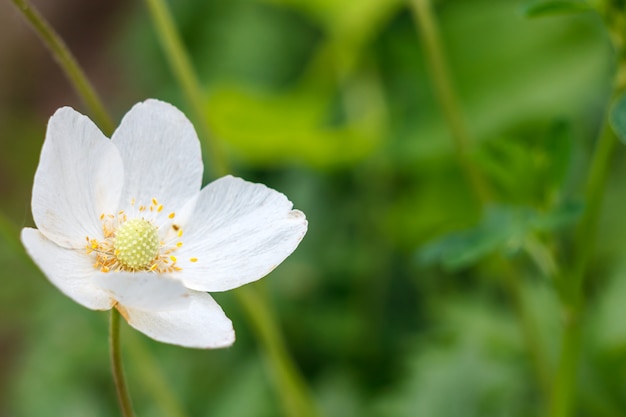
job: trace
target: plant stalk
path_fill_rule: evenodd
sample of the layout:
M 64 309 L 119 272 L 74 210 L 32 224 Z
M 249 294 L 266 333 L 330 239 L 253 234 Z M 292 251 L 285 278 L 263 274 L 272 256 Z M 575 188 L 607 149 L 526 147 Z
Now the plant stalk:
M 435 94 L 440 104 L 442 112 L 450 130 L 458 161 L 469 182 L 470 186 L 477 201 L 484 207 L 489 204 L 492 198 L 487 181 L 470 156 L 471 137 L 464 120 L 459 100 L 455 92 L 447 63 L 444 56 L 444 48 L 441 41 L 436 20 L 433 14 L 430 0 L 409 0 L 409 5 L 413 13 L 415 24 L 424 46 L 426 59 L 435 90 Z M 499 265 L 501 269 L 502 283 L 512 302 L 519 322 L 529 356 L 539 384 L 548 397 L 550 383 L 546 355 L 536 333 L 536 325 L 524 301 L 521 282 L 518 276 L 514 276 L 513 268 L 504 259 L 500 259 Z
M 114 128 L 114 124 L 94 89 L 76 60 L 64 42 L 49 24 L 33 6 L 26 0 L 11 0 L 31 25 L 33 29 L 51 53 L 63 70 L 79 96 L 83 100 L 96 124 L 100 127 L 107 136 L 112 135 Z
M 313 417 L 318 415 L 311 395 L 287 347 L 276 319 L 271 312 L 269 300 L 265 294 L 248 286 L 234 290 L 238 301 L 247 314 L 248 320 L 261 345 L 270 368 L 273 373 L 278 395 L 283 404 L 286 414 L 292 417 Z M 166 57 L 202 130 L 205 141 L 212 150 L 210 156 L 214 173 L 219 177 L 230 172 L 228 161 L 217 142 L 211 134 L 204 110 L 201 86 L 188 57 L 168 8 L 164 0 L 146 0 Z
M 134 415 L 130 398 L 124 375 L 123 366 L 121 356 L 119 330 L 120 314 L 116 308 L 111 309 L 110 322 L 110 336 L 109 340 L 110 344 L 110 353 L 113 375 L 115 383 L 118 400 L 122 413 L 123 417 L 133 417 Z
M 166 3 L 162 0 L 145 0 L 167 59 L 176 78 L 193 113 L 206 147 L 213 163 L 213 169 L 219 177 L 229 173 L 228 161 L 218 141 L 213 136 L 205 112 L 204 99 L 202 93 L 203 89 L 195 73 L 189 57 L 184 47 Z
M 450 72 L 444 56 L 443 47 L 436 22 L 431 9 L 430 0 L 409 0 L 416 25 L 425 49 L 426 59 L 434 85 L 436 95 L 451 133 L 455 151 L 461 167 L 464 172 L 479 203 L 484 206 L 491 200 L 491 194 L 486 181 L 471 159 L 470 152 L 471 142 L 469 132 L 463 118 L 461 108 L 451 80 Z
M 613 155 L 617 146 L 617 139 L 609 123 L 611 104 L 626 90 L 625 23 L 625 8 L 618 3 L 607 2 L 604 8 L 597 9 L 604 19 L 613 43 L 617 58 L 617 63 L 614 76 L 613 90 L 591 161 L 585 192 L 586 207 L 575 234 L 572 259 L 574 260 L 569 270 L 569 274 L 561 276 L 559 281 L 565 316 L 561 347 L 560 361 L 554 381 L 550 409 L 550 417 L 570 417 L 574 415 L 577 398 L 576 392 L 578 368 L 582 347 L 582 339 L 585 308 L 584 285 L 591 259 L 594 252 L 598 225 Z

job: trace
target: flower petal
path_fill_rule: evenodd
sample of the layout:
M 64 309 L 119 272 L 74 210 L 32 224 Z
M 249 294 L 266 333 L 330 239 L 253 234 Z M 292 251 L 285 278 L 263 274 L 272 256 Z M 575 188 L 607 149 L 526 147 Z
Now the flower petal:
M 71 248 L 84 248 L 85 236 L 96 237 L 102 234 L 99 216 L 103 213 L 113 213 L 117 210 L 123 182 L 123 170 L 122 161 L 117 149 L 100 131 L 91 120 L 67 106 L 56 111 L 49 121 L 38 168 L 35 174 L 32 198 L 33 217 L 38 228 L 47 238 L 64 247 Z
M 201 191 L 189 221 L 183 228 L 185 233 L 183 237 L 184 244 L 177 254 L 178 264 L 183 269 L 177 276 L 189 288 L 201 291 L 225 291 L 259 279 L 268 274 L 289 255 L 295 250 L 307 230 L 307 222 L 303 213 L 297 210 L 292 210 L 293 205 L 284 195 L 261 184 L 250 183 L 238 178 L 226 176 L 211 183 Z
M 166 343 L 195 348 L 218 348 L 231 346 L 235 339 L 235 334 L 231 322 L 226 316 L 221 308 L 209 294 L 192 291 L 190 295 L 190 303 L 187 309 L 164 312 L 151 312 L 143 310 L 122 307 L 118 308 L 131 326 L 158 341 Z
M 120 304 L 127 308 L 154 311 L 167 311 L 187 308 L 189 304 L 189 290 L 178 281 L 159 274 L 148 272 L 110 272 L 108 273 L 100 273 L 94 277 L 95 282 L 106 291 Z
M 113 135 L 112 140 L 121 153 L 126 174 L 122 201 L 123 208 L 134 199 L 139 204 L 150 205 L 153 198 L 157 199 L 165 208 L 168 213 L 176 210 L 200 190 L 203 168 L 199 141 L 192 125 L 183 113 L 170 104 L 151 99 L 135 105 L 124 117 L 120 125 Z
M 111 308 L 114 303 L 109 294 L 98 287 L 92 279 L 95 271 L 91 261 L 87 255 L 77 250 L 63 248 L 48 239 L 36 229 L 24 228 L 21 234 L 21 239 L 28 253 L 50 281 L 63 293 L 78 303 L 90 309 L 97 310 L 106 310 Z

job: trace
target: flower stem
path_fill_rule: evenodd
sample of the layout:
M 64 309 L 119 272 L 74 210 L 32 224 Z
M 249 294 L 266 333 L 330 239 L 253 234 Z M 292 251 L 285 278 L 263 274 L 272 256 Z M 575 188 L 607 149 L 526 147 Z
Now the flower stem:
M 412 10 L 416 26 L 424 46 L 426 59 L 434 86 L 436 95 L 441 107 L 444 117 L 449 127 L 459 163 L 467 178 L 470 186 L 476 199 L 483 207 L 489 203 L 492 198 L 487 181 L 470 157 L 471 138 L 463 117 L 458 97 L 455 92 L 446 60 L 436 20 L 433 15 L 430 0 L 409 0 L 409 4 Z M 514 270 L 504 259 L 500 259 L 501 279 L 505 289 L 512 301 L 537 380 L 547 397 L 549 390 L 549 371 L 545 352 L 537 336 L 537 327 L 525 303 L 520 277 L 514 274 Z
M 11 0 L 27 20 L 61 67 L 64 71 L 78 94 L 83 100 L 96 124 L 109 136 L 114 130 L 114 125 L 111 118 L 106 111 L 101 101 L 74 57 L 69 50 L 64 42 L 48 23 L 32 5 L 26 0 Z
M 272 370 L 277 385 L 281 387 L 280 396 L 286 414 L 292 417 L 315 417 L 319 415 L 309 393 L 306 385 L 287 350 L 282 336 L 266 300 L 258 290 L 248 286 L 236 289 L 235 294 L 242 305 L 252 327 L 264 347 L 266 359 Z
M 12 0 L 19 10 L 25 17 L 64 72 L 87 107 L 90 115 L 106 136 L 111 136 L 114 130 L 114 124 L 102 101 L 72 54 L 63 41 L 38 11 L 31 6 L 27 0 Z M 133 416 L 131 402 L 123 375 L 119 342 L 119 314 L 116 309 L 111 309 L 110 338 L 111 357 L 114 380 L 120 405 L 124 416 Z M 167 387 L 162 375 L 158 370 L 153 370 L 151 376 L 152 381 L 148 386 L 153 387 L 157 400 L 162 402 L 168 400 L 170 404 L 174 404 L 171 394 L 165 396 L 164 391 Z M 21 247 L 15 233 L 8 228 L 8 222 L 4 215 L 0 215 L 0 234 L 4 234 L 9 237 L 8 241 L 14 242 Z M 172 410 L 177 407 L 171 406 L 167 410 Z M 162 381 L 156 381 L 157 376 Z M 24 254 L 23 249 L 18 252 Z M 144 356 L 149 355 L 145 351 Z M 154 367 L 155 361 L 151 361 Z
M 318 415 L 309 391 L 287 347 L 275 318 L 271 312 L 269 300 L 265 294 L 254 290 L 250 286 L 234 290 L 238 301 L 246 313 L 266 356 L 268 364 L 274 375 L 275 384 L 287 415 L 294 417 L 313 417 Z M 146 0 L 166 57 L 181 86 L 201 128 L 205 140 L 212 149 L 211 156 L 214 173 L 219 177 L 230 172 L 228 161 L 215 140 L 210 141 L 212 135 L 204 112 L 203 99 L 201 93 L 202 89 L 178 34 L 169 10 L 164 0 Z
M 490 201 L 490 192 L 486 181 L 470 158 L 469 151 L 471 142 L 467 127 L 464 121 L 458 99 L 453 88 L 449 70 L 444 57 L 442 44 L 439 35 L 438 28 L 431 9 L 430 0 L 409 0 L 416 24 L 425 48 L 426 58 L 434 84 L 436 97 L 440 103 L 443 114 L 449 126 L 459 162 L 468 179 L 468 180 L 477 199 L 483 206 Z
M 128 352 L 132 370 L 136 371 L 141 377 L 142 384 L 151 391 L 154 399 L 163 415 L 170 417 L 187 417 L 183 407 L 174 394 L 167 378 L 163 373 L 162 369 L 154 358 L 150 351 L 139 337 L 138 332 L 128 332 L 125 345 Z
M 190 106 L 205 143 L 206 149 L 210 151 L 211 158 L 214 164 L 213 168 L 221 177 L 229 172 L 227 161 L 219 142 L 213 138 L 205 112 L 204 100 L 202 94 L 202 89 L 173 21 L 171 14 L 164 0 L 146 0 L 151 15 L 167 59 L 181 87 Z
M 134 414 L 124 375 L 119 340 L 120 315 L 116 308 L 111 309 L 110 322 L 110 336 L 109 340 L 110 344 L 110 354 L 114 379 L 119 403 L 123 417 L 133 417 Z
M 610 109 L 608 105 L 604 121 L 597 141 L 588 174 L 585 195 L 586 207 L 575 234 L 572 258 L 574 261 L 567 275 L 561 276 L 559 282 L 565 312 L 564 331 L 562 336 L 560 360 L 554 381 L 549 416 L 554 417 L 571 417 L 575 410 L 577 373 L 581 352 L 585 302 L 583 290 L 589 264 L 594 251 L 598 223 L 612 159 L 617 143 L 617 139 L 609 124 Z M 612 37 L 617 59 L 617 66 L 614 77 L 614 85 L 609 105 L 626 90 L 625 24 L 623 7 L 617 3 L 604 10 L 599 10 Z
M 574 393 L 577 380 L 576 376 L 580 354 L 584 306 L 584 296 L 583 292 L 584 282 L 589 262 L 594 248 L 597 226 L 612 155 L 616 146 L 616 139 L 606 122 L 595 150 L 590 169 L 586 195 L 587 206 L 576 233 L 574 263 L 568 275 L 561 277 L 560 282 L 564 304 L 564 332 L 562 338 L 560 360 L 556 376 L 553 382 L 553 388 L 550 412 L 550 417 L 567 417 L 572 415 L 575 398 Z

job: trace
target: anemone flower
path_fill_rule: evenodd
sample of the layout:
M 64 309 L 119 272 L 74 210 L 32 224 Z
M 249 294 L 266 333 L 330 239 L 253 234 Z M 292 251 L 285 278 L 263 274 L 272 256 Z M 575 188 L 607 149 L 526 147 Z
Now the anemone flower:
M 201 188 L 203 168 L 199 140 L 189 120 L 172 105 L 156 100 L 148 100 L 134 106 L 125 116 L 109 141 L 91 120 L 68 107 L 60 108 L 50 119 L 33 185 L 32 212 L 37 229 L 23 228 L 21 237 L 26 250 L 50 281 L 67 296 L 87 308 L 97 310 L 116 308 L 131 326 L 158 341 L 189 347 L 214 348 L 229 346 L 236 340 L 232 324 L 209 293 L 230 290 L 264 277 L 295 250 L 307 230 L 306 218 L 284 195 L 261 184 L 252 183 L 230 176 L 223 177 Z

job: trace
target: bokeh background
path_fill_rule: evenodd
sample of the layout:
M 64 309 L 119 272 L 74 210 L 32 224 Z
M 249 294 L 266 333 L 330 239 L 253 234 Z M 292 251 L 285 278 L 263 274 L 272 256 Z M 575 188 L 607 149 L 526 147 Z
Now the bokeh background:
M 284 192 L 309 218 L 309 232 L 295 254 L 265 279 L 258 290 L 268 291 L 287 343 L 325 417 L 545 416 L 546 390 L 540 386 L 508 286 L 513 279 L 536 328 L 533 333 L 545 358 L 544 371 L 550 374 L 556 369 L 562 316 L 553 284 L 545 270 L 556 266 L 533 258 L 533 241 L 566 259 L 568 240 L 582 204 L 581 197 L 591 151 L 607 106 L 615 58 L 601 20 L 593 12 L 529 19 L 522 12 L 521 0 L 440 0 L 434 5 L 453 80 L 473 142 L 471 154 L 493 189 L 497 203 L 484 218 L 455 157 L 451 137 L 434 92 L 421 40 L 407 4 L 399 0 L 188 0 L 169 3 L 204 88 L 205 112 L 216 140 L 225 146 L 235 174 Z M 0 416 L 114 416 L 119 414 L 109 368 L 106 313 L 88 311 L 62 295 L 38 271 L 11 237 L 32 223 L 29 204 L 32 181 L 49 116 L 64 104 L 87 112 L 61 71 L 9 1 L 0 3 L 0 209 L 4 215 L 0 245 Z M 168 416 L 156 396 L 162 376 L 190 416 L 269 417 L 281 415 L 280 398 L 243 312 L 232 293 L 215 294 L 234 324 L 238 338 L 233 348 L 216 351 L 190 350 L 155 342 L 123 325 L 122 338 L 127 375 L 138 416 Z M 117 120 L 136 102 L 155 96 L 191 113 L 166 61 L 143 1 L 33 1 L 67 42 Z M 619 149 L 613 166 L 592 269 L 582 362 L 578 378 L 580 416 L 623 416 L 626 409 L 626 288 L 624 255 L 626 198 L 624 152 Z M 207 159 L 205 183 L 213 179 Z

